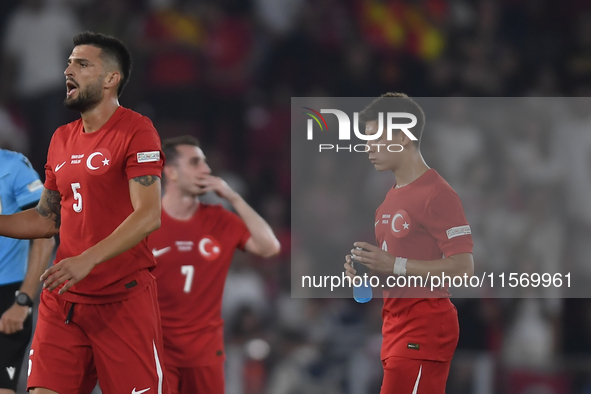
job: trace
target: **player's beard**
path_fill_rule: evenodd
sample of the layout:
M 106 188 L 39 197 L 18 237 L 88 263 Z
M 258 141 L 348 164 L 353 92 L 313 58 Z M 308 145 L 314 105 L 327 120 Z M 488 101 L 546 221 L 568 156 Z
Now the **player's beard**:
M 78 94 L 77 98 L 66 97 L 64 101 L 64 106 L 70 109 L 76 110 L 82 113 L 92 109 L 102 100 L 103 96 L 103 91 L 100 77 L 99 79 L 82 90 L 78 87 Z

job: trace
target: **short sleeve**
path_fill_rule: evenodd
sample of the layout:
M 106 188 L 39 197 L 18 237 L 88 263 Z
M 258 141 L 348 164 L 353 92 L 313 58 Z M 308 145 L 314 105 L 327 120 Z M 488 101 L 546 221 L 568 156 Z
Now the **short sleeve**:
M 139 130 L 135 132 L 131 139 L 126 158 L 126 170 L 127 178 L 130 179 L 141 176 L 154 175 L 161 177 L 162 169 L 164 165 L 164 156 L 161 147 L 160 137 L 150 121 L 146 118 L 143 118 Z
M 17 204 L 21 208 L 36 202 L 40 199 L 43 188 L 43 183 L 41 182 L 37 173 L 32 167 L 28 159 L 24 156 L 19 154 L 15 161 L 13 173 L 13 191 Z
M 57 130 L 52 137 L 48 151 L 46 163 L 44 167 L 45 171 L 45 181 L 44 185 L 46 189 L 56 191 L 58 190 L 57 185 L 55 174 L 52 167 L 51 158 L 51 153 L 53 149 L 54 142 L 55 138 L 56 140 Z
M 435 238 L 440 249 L 446 257 L 461 253 L 472 253 L 473 244 L 470 227 L 464 214 L 461 202 L 457 194 L 452 190 L 445 190 L 438 193 L 432 198 L 427 207 L 426 221 L 424 225 L 428 232 Z
M 224 209 L 226 213 L 227 219 L 230 222 L 228 228 L 231 229 L 233 236 L 237 239 L 237 243 L 236 247 L 243 251 L 245 250 L 245 246 L 247 242 L 251 237 L 251 235 L 245 223 L 239 216 L 232 212 L 228 211 Z

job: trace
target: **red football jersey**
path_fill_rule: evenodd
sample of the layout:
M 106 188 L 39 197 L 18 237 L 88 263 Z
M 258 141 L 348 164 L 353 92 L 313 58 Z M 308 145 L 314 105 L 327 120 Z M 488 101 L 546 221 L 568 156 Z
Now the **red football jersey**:
M 129 190 L 129 179 L 146 175 L 161 176 L 164 159 L 159 136 L 148 118 L 126 108 L 119 107 L 104 126 L 92 133 L 85 133 L 81 119 L 58 128 L 52 138 L 48 153 L 45 188 L 61 193 L 61 216 L 60 241 L 55 262 L 78 255 L 109 236 L 133 211 Z M 123 300 L 144 289 L 149 282 L 154 280 L 149 270 L 156 264 L 145 239 L 129 250 L 96 266 L 88 276 L 73 286 L 62 296 L 66 301 L 82 303 L 105 303 Z
M 224 359 L 223 344 L 223 321 L 221 317 L 222 296 L 226 277 L 236 248 L 243 249 L 250 236 L 248 229 L 240 217 L 218 205 L 211 205 L 200 203 L 198 209 L 191 219 L 184 221 L 173 219 L 162 209 L 161 227 L 148 237 L 148 243 L 159 264 L 153 271 L 157 281 L 165 351 L 165 364 L 182 367 L 212 365 Z
M 376 212 L 375 221 L 376 240 L 382 249 L 397 257 L 419 260 L 435 260 L 461 253 L 472 253 L 472 241 L 470 228 L 464 214 L 460 199 L 448 183 L 434 169 L 430 169 L 409 185 L 399 188 L 392 188 Z M 407 298 L 425 294 L 424 290 L 408 288 L 394 288 L 384 292 L 384 305 L 382 311 L 383 327 L 382 359 L 393 356 L 440 361 L 451 361 L 457 342 L 458 329 L 457 314 L 455 308 L 449 299 L 449 293 L 446 288 L 434 291 L 433 296 L 443 298 Z

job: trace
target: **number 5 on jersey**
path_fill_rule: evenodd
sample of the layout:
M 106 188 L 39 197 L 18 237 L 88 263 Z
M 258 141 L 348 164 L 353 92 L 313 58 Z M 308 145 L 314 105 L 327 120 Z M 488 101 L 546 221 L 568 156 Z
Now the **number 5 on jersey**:
M 82 195 L 77 191 L 81 187 L 80 183 L 72 183 L 71 186 L 73 193 L 73 195 L 75 202 L 73 205 L 73 210 L 78 213 L 82 211 Z

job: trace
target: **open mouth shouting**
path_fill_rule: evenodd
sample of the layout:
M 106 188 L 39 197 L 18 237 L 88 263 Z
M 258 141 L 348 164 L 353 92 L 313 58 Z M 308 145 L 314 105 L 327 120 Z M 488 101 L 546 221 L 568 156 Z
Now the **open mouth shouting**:
M 67 97 L 71 97 L 78 89 L 78 85 L 72 80 L 67 80 L 66 83 L 67 93 Z

